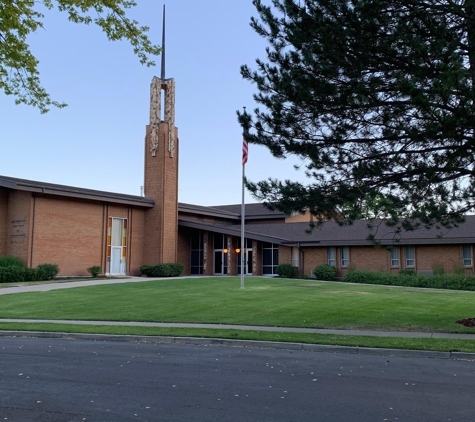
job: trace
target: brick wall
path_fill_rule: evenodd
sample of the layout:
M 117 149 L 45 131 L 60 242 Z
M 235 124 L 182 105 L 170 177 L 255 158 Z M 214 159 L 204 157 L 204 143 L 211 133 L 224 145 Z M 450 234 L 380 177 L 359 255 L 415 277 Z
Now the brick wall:
M 306 212 L 302 214 L 298 214 L 284 218 L 286 223 L 305 222 L 310 222 L 314 220 L 314 218 L 312 214 L 307 210 Z
M 144 254 L 143 246 L 144 248 L 145 224 L 145 210 L 141 208 L 130 207 L 128 213 L 129 223 L 128 244 L 129 242 L 127 274 L 132 275 L 140 275 L 140 266 L 146 264 L 143 260 Z
M 281 264 L 292 264 L 292 253 L 291 255 L 292 250 L 291 247 L 280 245 L 279 246 L 279 256 L 278 263 Z
M 367 247 L 361 246 L 359 247 L 350 247 L 350 267 L 360 270 L 384 271 L 387 272 L 390 270 L 390 253 L 385 247 L 377 248 L 370 246 Z
M 184 227 L 179 227 L 178 232 L 177 260 L 180 263 L 184 265 L 183 275 L 190 275 L 190 249 L 191 229 Z
M 32 226 L 32 215 L 33 201 L 31 192 L 12 190 L 9 193 L 8 201 L 7 234 L 7 239 L 6 254 L 18 257 L 28 266 L 32 266 L 30 257 L 32 234 L 31 236 Z
M 7 251 L 8 225 L 8 202 L 9 190 L 5 188 L 0 187 L 0 256 L 6 255 Z
M 87 268 L 93 265 L 100 265 L 105 269 L 103 260 L 107 240 L 104 236 L 105 212 L 103 204 L 99 202 L 49 196 L 35 197 L 34 220 L 34 230 L 31 266 L 35 267 L 39 264 L 46 263 L 58 264 L 60 269 L 60 275 L 88 275 Z M 122 217 L 123 213 L 114 210 L 111 216 Z
M 322 247 L 306 247 L 302 249 L 304 253 L 300 255 L 302 257 L 303 263 L 303 274 L 309 276 L 313 276 L 312 272 L 314 268 L 318 265 L 325 264 L 327 263 L 327 249 Z

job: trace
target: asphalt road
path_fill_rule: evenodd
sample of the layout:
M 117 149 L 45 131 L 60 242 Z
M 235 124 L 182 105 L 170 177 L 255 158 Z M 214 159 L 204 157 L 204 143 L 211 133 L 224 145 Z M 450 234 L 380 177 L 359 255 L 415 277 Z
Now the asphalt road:
M 475 421 L 475 362 L 467 361 L 373 356 L 248 348 L 88 341 L 77 340 L 21 338 L 0 338 L 0 420 L 20 422 L 37 421 L 59 422 L 68 421 L 223 421 L 348 422 L 395 421 L 402 422 Z

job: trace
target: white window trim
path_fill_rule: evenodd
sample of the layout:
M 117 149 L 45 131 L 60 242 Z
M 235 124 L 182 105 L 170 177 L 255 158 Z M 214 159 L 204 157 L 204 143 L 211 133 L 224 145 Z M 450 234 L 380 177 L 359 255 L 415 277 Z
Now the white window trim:
M 341 267 L 348 267 L 350 263 L 350 251 L 349 247 L 341 247 L 340 253 L 340 257 Z M 343 250 L 346 250 L 347 252 L 347 258 L 343 258 Z
M 472 245 L 463 245 L 462 248 L 462 260 L 464 267 L 472 267 L 473 263 L 472 254 Z M 470 256 L 469 258 L 465 258 L 464 255 L 464 249 L 466 248 L 470 248 Z M 469 260 L 469 264 L 465 262 Z
M 336 247 L 328 247 L 327 252 L 327 264 L 331 266 L 336 267 Z M 330 258 L 330 252 L 329 254 L 330 249 L 332 249 L 334 253 L 333 256 L 333 258 Z
M 405 249 L 405 267 L 408 268 L 415 268 L 415 247 L 413 246 L 406 246 Z M 412 248 L 414 255 L 413 253 L 414 258 L 407 258 L 407 252 L 408 248 Z M 412 264 L 409 263 L 409 261 L 412 261 Z
M 400 265 L 400 252 L 399 247 L 393 247 L 390 251 L 390 265 L 392 268 L 401 266 Z M 393 252 L 397 252 L 397 258 L 393 257 Z

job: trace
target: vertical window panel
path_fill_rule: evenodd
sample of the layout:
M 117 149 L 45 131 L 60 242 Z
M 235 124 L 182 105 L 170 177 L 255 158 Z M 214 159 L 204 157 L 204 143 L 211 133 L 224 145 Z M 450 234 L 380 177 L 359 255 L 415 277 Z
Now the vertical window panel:
M 390 249 L 390 263 L 391 267 L 399 267 L 400 263 L 400 254 L 399 247 L 394 247 Z
M 335 267 L 336 267 L 336 248 L 334 247 L 329 247 L 327 250 L 328 259 L 327 261 L 328 265 Z
M 349 247 L 342 247 L 341 250 L 341 266 L 344 267 L 348 267 L 349 265 L 350 260 L 349 253 Z
M 464 245 L 462 248 L 463 265 L 469 267 L 473 266 L 472 265 L 472 246 L 470 245 Z
M 415 247 L 413 246 L 406 246 L 405 249 L 405 266 L 409 268 L 415 267 Z

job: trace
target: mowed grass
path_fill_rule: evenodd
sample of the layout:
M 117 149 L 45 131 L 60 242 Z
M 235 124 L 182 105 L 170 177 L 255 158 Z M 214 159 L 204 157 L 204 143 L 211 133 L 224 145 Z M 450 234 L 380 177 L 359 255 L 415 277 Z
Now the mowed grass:
M 36 331 L 70 333 L 153 336 L 181 337 L 217 338 L 224 339 L 266 341 L 302 343 L 340 346 L 423 350 L 449 352 L 464 352 L 475 353 L 475 342 L 471 340 L 420 338 L 383 337 L 350 335 L 337 335 L 282 332 L 269 332 L 254 330 L 212 329 L 168 327 L 152 327 L 89 325 L 34 323 L 0 323 L 0 330 Z
M 475 333 L 475 329 L 461 326 L 454 321 L 462 318 L 475 317 L 475 292 L 471 292 L 317 282 L 308 280 L 301 280 L 258 278 L 246 278 L 244 291 L 239 289 L 240 281 L 239 277 L 176 279 L 77 288 L 44 292 L 0 295 L 0 318 L 13 318 L 132 321 L 210 323 L 319 328 L 468 333 Z

